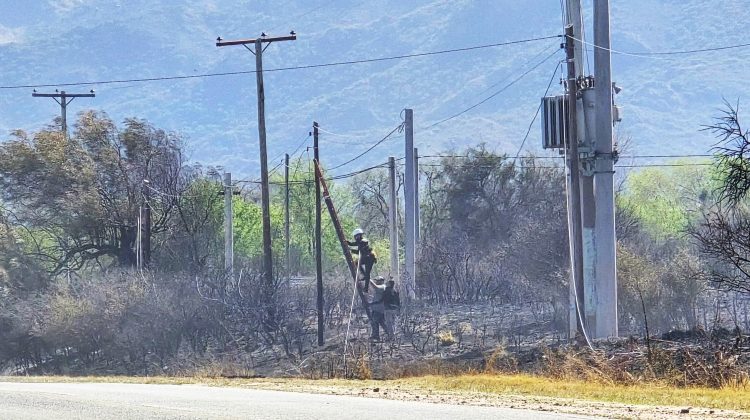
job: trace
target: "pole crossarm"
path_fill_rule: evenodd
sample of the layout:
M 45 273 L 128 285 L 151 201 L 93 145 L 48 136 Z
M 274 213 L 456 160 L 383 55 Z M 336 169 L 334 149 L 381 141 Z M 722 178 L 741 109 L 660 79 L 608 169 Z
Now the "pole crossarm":
M 37 97 L 52 98 L 61 106 L 61 126 L 64 137 L 67 139 L 68 134 L 67 129 L 67 105 L 71 103 L 76 97 L 96 97 L 93 89 L 86 93 L 69 93 L 65 91 L 56 91 L 53 93 L 40 93 L 35 90 L 32 93 L 32 97 Z
M 95 97 L 95 93 L 73 94 L 67 93 L 64 91 L 57 93 L 39 93 L 35 92 L 31 94 L 34 97 L 42 97 L 63 98 L 89 97 Z
M 297 38 L 293 31 L 290 35 L 273 37 L 263 36 L 259 38 L 246 39 L 232 40 L 223 40 L 221 37 L 217 38 L 216 45 L 218 47 L 240 45 L 255 44 L 258 39 L 263 43 L 269 43 L 277 41 L 289 41 L 298 39 Z

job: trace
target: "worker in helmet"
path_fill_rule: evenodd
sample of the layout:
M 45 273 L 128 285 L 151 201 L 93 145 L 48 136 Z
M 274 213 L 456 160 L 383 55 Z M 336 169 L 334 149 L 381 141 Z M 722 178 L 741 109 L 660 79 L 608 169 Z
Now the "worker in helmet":
M 370 277 L 373 265 L 377 262 L 376 255 L 370 245 L 368 240 L 364 236 L 364 232 L 361 228 L 357 228 L 353 232 L 354 241 L 347 241 L 349 246 L 354 248 L 350 251 L 359 256 L 359 264 L 360 270 L 364 284 L 365 291 L 369 291 Z

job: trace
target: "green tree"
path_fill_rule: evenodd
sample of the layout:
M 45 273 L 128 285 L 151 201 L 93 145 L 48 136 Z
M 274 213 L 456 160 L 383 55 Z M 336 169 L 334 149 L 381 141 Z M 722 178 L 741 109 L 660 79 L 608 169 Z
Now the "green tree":
M 24 231 L 28 237 L 27 253 L 40 260 L 53 275 L 69 269 L 78 269 L 92 262 L 103 264 L 112 263 L 128 266 L 135 264 L 135 246 L 139 210 L 150 194 L 153 213 L 152 233 L 156 236 L 169 231 L 175 206 L 186 185 L 182 176 L 184 165 L 179 136 L 156 128 L 143 120 L 126 119 L 121 130 L 104 114 L 91 111 L 80 114 L 74 134 L 67 139 L 57 131 L 43 130 L 32 135 L 17 130 L 10 140 L 0 145 L 0 179 L 6 215 L 12 225 Z

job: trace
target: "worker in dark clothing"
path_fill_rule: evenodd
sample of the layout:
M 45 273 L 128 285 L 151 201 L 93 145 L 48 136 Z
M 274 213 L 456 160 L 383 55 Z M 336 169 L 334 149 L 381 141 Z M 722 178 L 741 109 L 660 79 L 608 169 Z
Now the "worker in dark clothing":
M 362 229 L 358 228 L 353 231 L 354 242 L 347 241 L 349 246 L 355 248 L 350 251 L 359 256 L 359 264 L 360 270 L 364 284 L 365 291 L 369 291 L 370 277 L 373 265 L 378 261 L 375 253 L 370 246 L 369 241 L 364 237 L 364 233 Z
M 393 339 L 393 334 L 386 323 L 385 316 L 384 293 L 386 289 L 384 277 L 380 276 L 374 279 L 374 281 L 370 280 L 373 287 L 373 294 L 369 302 L 371 313 L 371 322 L 372 332 L 370 338 L 373 341 L 380 341 L 380 328 L 382 327 L 386 334 L 389 341 Z
M 390 339 L 393 339 L 395 331 L 396 318 L 400 310 L 401 306 L 399 292 L 395 288 L 395 284 L 394 280 L 390 280 L 386 283 L 386 287 L 383 293 L 383 299 L 385 323 L 385 330 Z

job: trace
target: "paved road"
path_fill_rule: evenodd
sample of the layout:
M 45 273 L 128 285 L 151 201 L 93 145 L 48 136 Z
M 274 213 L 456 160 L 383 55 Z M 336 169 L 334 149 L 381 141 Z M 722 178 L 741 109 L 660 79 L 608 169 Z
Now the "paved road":
M 0 382 L 0 419 L 57 419 L 62 420 L 85 419 L 330 419 L 404 419 L 408 420 L 429 419 L 581 419 L 585 417 L 514 409 L 447 405 L 345 396 L 308 394 L 234 388 L 207 387 L 196 385 L 169 385 L 73 383 L 12 383 Z

